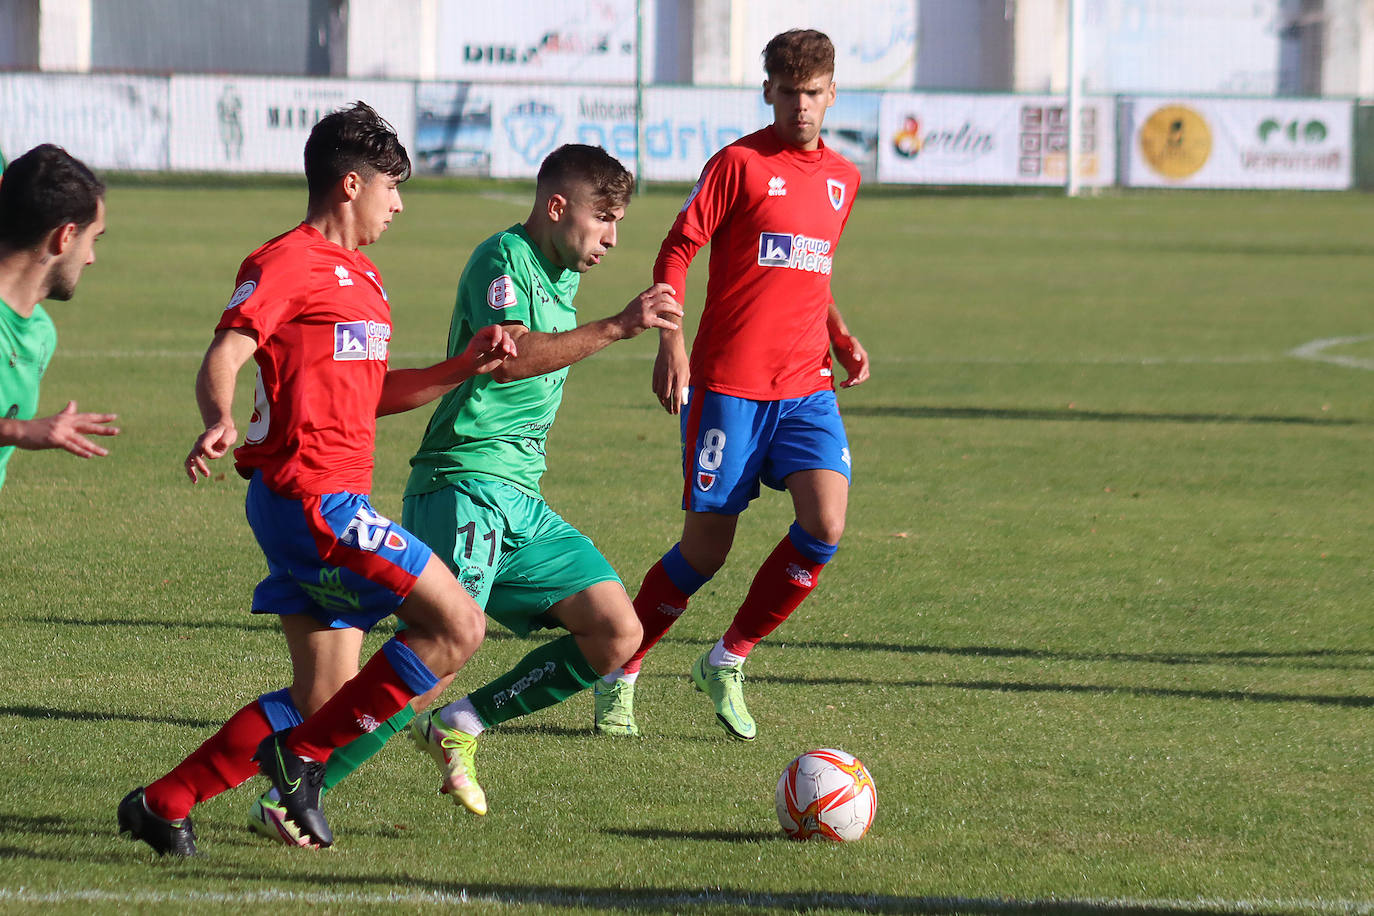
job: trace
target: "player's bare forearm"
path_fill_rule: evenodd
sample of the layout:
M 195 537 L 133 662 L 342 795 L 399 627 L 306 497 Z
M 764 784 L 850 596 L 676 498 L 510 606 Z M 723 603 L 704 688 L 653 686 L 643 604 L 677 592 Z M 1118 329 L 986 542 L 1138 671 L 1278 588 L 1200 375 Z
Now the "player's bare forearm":
M 870 367 L 867 353 L 858 340 L 849 331 L 837 306 L 831 301 L 827 318 L 827 327 L 834 354 L 846 371 L 848 377 L 840 383 L 840 388 L 850 388 L 862 383 L 870 377 Z
M 426 368 L 390 370 L 385 377 L 376 413 L 379 417 L 414 409 L 441 397 L 476 374 L 489 373 L 517 354 L 517 348 L 513 336 L 502 326 L 494 325 L 480 329 L 462 353 Z
M 658 353 L 654 365 L 651 387 L 660 404 L 669 414 L 677 415 L 687 400 L 687 391 L 689 379 L 689 365 L 683 332 L 680 328 L 661 331 Z
M 69 401 L 64 410 L 52 416 L 27 420 L 13 419 L 0 420 L 0 446 L 14 446 L 24 450 L 61 449 L 82 458 L 101 457 L 108 455 L 108 451 L 85 437 L 90 435 L 113 436 L 118 434 L 119 428 L 108 425 L 116 419 L 116 415 L 77 412 L 76 401 Z
M 633 337 L 650 328 L 669 330 L 678 328 L 682 310 L 672 295 L 672 288 L 664 284 L 655 284 L 635 298 L 619 314 L 581 325 L 569 331 L 552 333 L 529 331 L 521 327 L 518 338 L 519 356 L 509 360 L 493 371 L 493 377 L 502 382 L 530 378 L 567 367 L 596 353 L 615 342 Z
M 217 332 L 204 357 L 196 381 L 196 398 L 205 429 L 197 438 L 183 463 L 184 469 L 194 484 L 201 477 L 210 477 L 208 461 L 222 457 L 237 440 L 237 432 L 232 416 L 234 391 L 238 372 L 257 348 L 257 338 L 249 332 L 232 329 Z
M 233 399 L 238 372 L 251 357 L 257 346 L 256 338 L 249 333 L 232 329 L 217 332 L 204 357 L 196 378 L 196 398 L 203 422 L 206 428 L 232 420 Z

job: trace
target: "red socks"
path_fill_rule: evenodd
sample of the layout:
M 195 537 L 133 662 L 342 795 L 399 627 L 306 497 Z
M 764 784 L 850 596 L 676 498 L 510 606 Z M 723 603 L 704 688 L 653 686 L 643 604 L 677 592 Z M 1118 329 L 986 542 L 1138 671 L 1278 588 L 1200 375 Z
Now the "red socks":
M 145 799 L 150 812 L 166 820 L 175 821 L 186 817 L 194 805 L 239 785 L 258 773 L 258 767 L 251 758 L 260 743 L 273 731 L 256 698 L 236 713 L 213 735 L 168 774 L 152 783 L 145 789 Z
M 288 750 L 300 756 L 323 763 L 327 761 L 333 750 L 371 732 L 394 715 L 417 694 L 392 664 L 386 649 L 377 651 L 359 673 L 349 681 L 314 714 L 293 729 L 285 744 Z
M 647 573 L 633 603 L 638 618 L 642 624 L 644 635 L 639 649 L 623 667 L 625 674 L 633 674 L 640 670 L 645 656 L 685 611 L 690 597 L 676 586 L 665 570 L 661 559 Z
M 760 640 L 779 626 L 802 602 L 815 586 L 824 565 L 802 554 L 789 536 L 785 536 L 758 571 L 747 595 L 723 639 L 724 649 L 735 655 L 746 656 Z

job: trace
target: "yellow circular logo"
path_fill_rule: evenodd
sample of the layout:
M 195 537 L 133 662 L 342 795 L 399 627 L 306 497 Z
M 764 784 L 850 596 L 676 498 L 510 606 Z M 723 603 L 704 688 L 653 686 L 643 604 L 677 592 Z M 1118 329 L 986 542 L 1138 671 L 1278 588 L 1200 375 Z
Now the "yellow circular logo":
M 1142 125 L 1139 136 L 1141 151 L 1146 161 L 1155 172 L 1169 179 L 1180 180 L 1193 175 L 1208 161 L 1212 147 L 1211 132 L 1205 120 L 1194 110 L 1185 106 L 1171 105 L 1156 110 Z

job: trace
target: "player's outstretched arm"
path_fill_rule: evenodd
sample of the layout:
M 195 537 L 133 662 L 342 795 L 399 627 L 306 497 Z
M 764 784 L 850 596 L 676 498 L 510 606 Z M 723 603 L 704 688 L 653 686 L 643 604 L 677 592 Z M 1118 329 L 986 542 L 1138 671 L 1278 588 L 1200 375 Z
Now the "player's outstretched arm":
M 381 416 L 402 412 L 424 405 L 442 396 L 474 375 L 489 373 L 517 354 L 515 340 L 507 330 L 499 325 L 490 325 L 479 330 L 462 353 L 426 368 L 392 370 L 387 373 L 379 400 L 376 415 Z
M 862 383 L 870 377 L 870 368 L 868 355 L 855 337 L 850 334 L 836 305 L 831 302 L 827 322 L 829 336 L 834 354 L 846 371 L 848 377 L 840 383 L 840 388 L 850 388 Z
M 237 432 L 232 416 L 234 390 L 238 371 L 251 358 L 257 347 L 256 337 L 250 332 L 234 329 L 226 329 L 217 332 L 204 357 L 196 380 L 196 397 L 205 428 L 195 441 L 184 462 L 184 468 L 192 483 L 197 483 L 200 477 L 210 477 L 208 462 L 225 455 L 237 439 Z
M 494 378 L 502 382 L 533 377 L 564 368 L 590 356 L 617 341 L 632 338 L 651 328 L 677 330 L 683 311 L 675 298 L 673 288 L 665 283 L 656 283 L 638 295 L 617 315 L 584 324 L 565 332 L 550 333 L 530 331 L 514 325 L 512 332 L 518 334 L 520 353 L 516 358 L 508 360 L 492 372 Z
M 25 450 L 62 449 L 81 458 L 103 457 L 109 454 L 107 450 L 88 439 L 88 435 L 113 436 L 119 434 L 119 428 L 108 425 L 117 418 L 117 414 L 78 412 L 76 401 L 69 401 L 62 411 L 52 416 L 27 420 L 9 419 L 0 421 L 0 446 L 12 445 Z

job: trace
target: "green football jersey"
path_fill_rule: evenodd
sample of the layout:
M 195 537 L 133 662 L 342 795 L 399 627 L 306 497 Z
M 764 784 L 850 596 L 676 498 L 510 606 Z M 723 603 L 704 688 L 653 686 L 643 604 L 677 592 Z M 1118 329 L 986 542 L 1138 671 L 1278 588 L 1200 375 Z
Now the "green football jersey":
M 27 318 L 21 317 L 0 299 L 0 415 L 8 419 L 32 419 L 37 411 L 40 381 L 56 349 L 57 337 L 55 326 L 41 304 L 35 306 L 33 314 Z M 0 447 L 0 487 L 4 483 L 7 465 L 15 446 Z
M 544 444 L 560 403 L 567 367 L 540 376 L 502 383 L 487 375 L 477 375 L 441 398 L 416 454 L 411 460 L 412 470 L 406 488 L 407 495 L 432 492 L 455 480 L 472 477 L 489 477 L 505 481 L 540 499 L 539 484 L 546 465 Z M 551 333 L 571 330 L 577 325 L 573 300 L 579 285 L 580 273 L 556 267 L 543 255 L 520 224 L 488 238 L 475 249 L 461 275 L 449 334 L 448 355 L 460 354 L 478 329 L 494 323 L 520 323 L 532 331 Z

